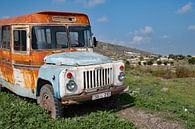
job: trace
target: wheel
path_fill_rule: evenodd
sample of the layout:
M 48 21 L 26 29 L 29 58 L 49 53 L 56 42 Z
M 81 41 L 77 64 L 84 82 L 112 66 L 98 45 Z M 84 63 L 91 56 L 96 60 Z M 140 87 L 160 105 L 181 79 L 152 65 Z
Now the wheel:
M 60 102 L 57 98 L 55 98 L 53 89 L 51 85 L 47 84 L 45 84 L 40 90 L 40 94 L 38 98 L 37 97 L 37 102 L 39 103 L 41 107 L 48 111 L 48 112 L 51 116 L 51 117 L 55 119 L 55 118 L 63 116 L 62 115 L 62 106 Z
M 0 92 L 3 91 L 3 88 L 1 84 L 0 85 Z

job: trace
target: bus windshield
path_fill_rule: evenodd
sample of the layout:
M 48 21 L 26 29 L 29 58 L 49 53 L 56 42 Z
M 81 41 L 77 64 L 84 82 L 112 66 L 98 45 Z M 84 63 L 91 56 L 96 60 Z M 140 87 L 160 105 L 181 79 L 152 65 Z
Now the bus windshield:
M 63 26 L 34 26 L 32 29 L 32 49 L 38 50 L 55 49 L 62 49 L 70 47 L 80 47 L 78 48 L 85 47 L 92 47 L 91 38 L 91 30 L 89 26 L 88 27 L 78 26 L 71 26 L 67 27 Z

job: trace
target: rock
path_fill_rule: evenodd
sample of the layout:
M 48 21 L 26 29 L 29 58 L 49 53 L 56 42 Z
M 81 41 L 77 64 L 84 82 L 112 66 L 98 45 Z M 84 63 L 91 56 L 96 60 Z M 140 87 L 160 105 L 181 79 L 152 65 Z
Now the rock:
M 166 87 L 165 87 L 161 89 L 161 91 L 166 93 L 166 91 L 167 93 L 169 89 Z

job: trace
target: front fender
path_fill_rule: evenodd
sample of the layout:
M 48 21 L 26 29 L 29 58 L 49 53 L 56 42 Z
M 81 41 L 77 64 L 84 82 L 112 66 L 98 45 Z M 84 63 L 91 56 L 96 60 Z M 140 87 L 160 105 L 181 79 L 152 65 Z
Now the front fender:
M 59 75 L 62 70 L 64 70 L 64 67 L 53 65 L 48 65 L 46 64 L 42 66 L 41 67 L 39 70 L 38 78 L 44 80 L 45 80 L 51 83 L 54 91 L 54 96 L 59 99 L 60 99 L 60 92 L 59 79 Z M 38 86 L 39 88 L 38 84 L 38 80 L 36 86 L 36 92 L 38 92 L 39 91 Z M 40 93 L 35 93 L 38 94 Z

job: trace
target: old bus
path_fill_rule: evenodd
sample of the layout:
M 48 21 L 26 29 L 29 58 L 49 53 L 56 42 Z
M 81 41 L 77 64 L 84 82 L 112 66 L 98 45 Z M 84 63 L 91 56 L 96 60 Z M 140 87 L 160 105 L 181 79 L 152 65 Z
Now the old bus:
M 62 106 L 73 104 L 77 104 L 81 102 L 106 98 L 119 94 L 125 91 L 127 87 L 123 85 L 124 76 L 124 65 L 122 61 L 112 61 L 110 58 L 93 52 L 93 47 L 95 47 L 97 42 L 92 37 L 90 22 L 87 15 L 82 13 L 62 12 L 43 11 L 35 13 L 19 16 L 4 19 L 0 19 L 0 89 L 5 88 L 20 96 L 36 99 L 40 106 L 47 110 L 51 115 L 54 118 L 62 115 Z

